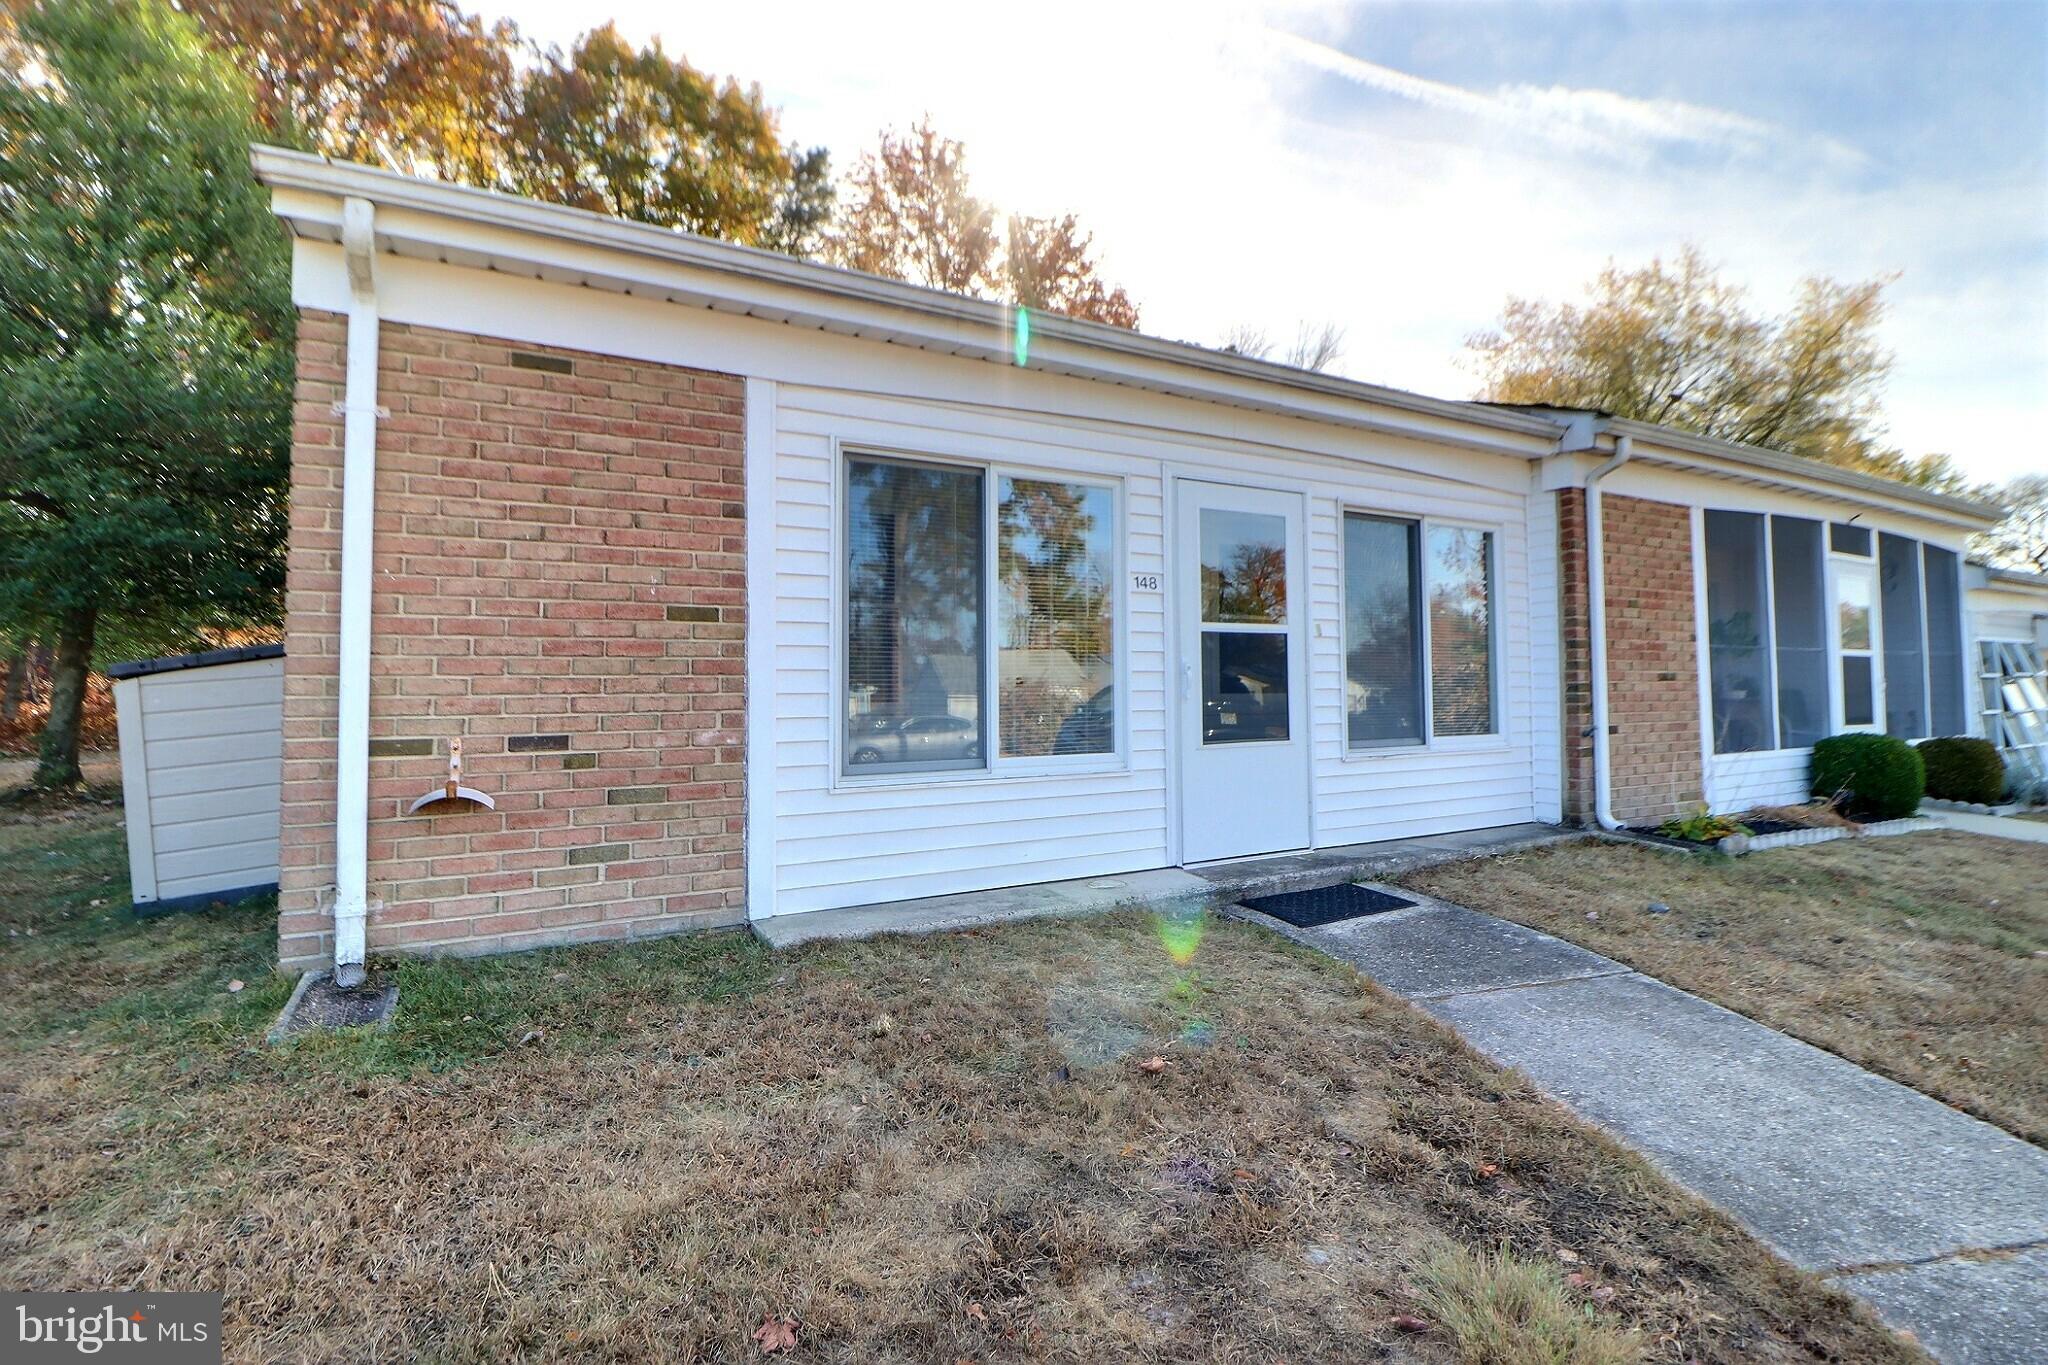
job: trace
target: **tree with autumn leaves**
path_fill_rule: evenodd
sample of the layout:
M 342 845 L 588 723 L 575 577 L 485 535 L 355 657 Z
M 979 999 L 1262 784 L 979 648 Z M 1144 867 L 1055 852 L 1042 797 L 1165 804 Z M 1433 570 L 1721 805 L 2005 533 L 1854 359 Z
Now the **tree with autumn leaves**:
M 1071 213 L 1054 218 L 1004 214 L 971 192 L 962 143 L 939 134 L 927 117 L 902 136 L 885 131 L 876 150 L 862 156 L 848 179 L 841 211 L 827 244 L 827 259 L 852 269 L 1125 328 L 1138 326 L 1138 310 L 1124 289 L 1104 282 L 1091 253 L 1092 240 Z
M 961 145 L 922 122 L 903 138 L 886 132 L 847 179 L 838 216 L 826 150 L 789 144 L 759 88 L 706 74 L 655 41 L 636 47 L 610 23 L 583 34 L 568 50 L 531 46 L 507 20 L 488 25 L 449 0 L 334 0 L 278 4 L 273 0 L 180 0 L 253 85 L 261 117 L 276 138 L 345 159 L 381 164 L 798 255 L 824 254 L 836 263 L 930 286 L 1131 328 L 1138 312 L 1125 291 L 1103 282 L 1076 217 L 1003 214 L 970 193 Z

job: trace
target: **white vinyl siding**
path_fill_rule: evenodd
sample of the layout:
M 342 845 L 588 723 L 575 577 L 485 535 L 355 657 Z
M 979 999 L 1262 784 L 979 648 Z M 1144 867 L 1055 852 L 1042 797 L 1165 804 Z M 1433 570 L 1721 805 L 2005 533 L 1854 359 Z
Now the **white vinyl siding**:
M 1170 581 L 1167 499 L 1176 476 L 1295 490 L 1307 495 L 1308 676 L 1316 845 L 1326 846 L 1521 822 L 1538 817 L 1535 712 L 1556 705 L 1554 671 L 1539 690 L 1532 676 L 1528 468 L 1523 461 L 1373 438 L 1187 404 L 1190 422 L 1223 431 L 1182 430 L 778 383 L 770 508 L 755 508 L 754 525 L 773 535 L 773 614 L 754 628 L 771 632 L 773 790 L 753 798 L 773 802 L 773 878 L 772 905 L 778 914 L 1174 865 L 1180 857 L 1166 669 L 1173 646 L 1167 613 L 1182 585 Z M 854 452 L 974 462 L 1020 474 L 1107 482 L 1117 488 L 1121 555 L 1114 608 L 1119 750 L 1078 771 L 929 773 L 882 781 L 847 776 L 834 750 L 842 583 L 835 561 L 841 462 Z M 1501 733 L 1398 752 L 1345 752 L 1340 521 L 1346 510 L 1442 520 L 1494 533 L 1497 628 L 1495 673 Z M 1556 755 L 1543 754 L 1551 794 L 1541 813 L 1554 815 Z M 1303 451 L 1280 443 L 1291 432 L 1329 448 Z M 1380 460 L 1344 453 L 1371 444 Z
M 132 889 L 138 904 L 276 884 L 279 874 L 279 810 L 284 659 L 268 658 L 162 672 L 119 680 L 116 685 Z

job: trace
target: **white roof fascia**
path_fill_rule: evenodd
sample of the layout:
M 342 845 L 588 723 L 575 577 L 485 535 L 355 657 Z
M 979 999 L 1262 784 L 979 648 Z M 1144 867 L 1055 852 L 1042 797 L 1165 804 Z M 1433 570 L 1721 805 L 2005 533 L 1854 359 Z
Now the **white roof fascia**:
M 302 237 L 338 241 L 341 199 L 358 196 L 376 203 L 378 247 L 396 253 L 655 298 L 1011 365 L 1012 308 L 626 220 L 259 145 L 251 155 L 257 176 L 272 187 L 275 211 Z M 1558 419 L 1431 398 L 1034 311 L 1031 316 L 1030 368 L 1440 444 L 1533 458 L 1552 452 L 1566 426 Z
M 273 189 L 274 210 L 300 237 L 339 242 L 342 199 L 357 196 L 376 203 L 377 246 L 394 253 L 651 298 L 1011 365 L 1012 307 L 595 213 L 259 144 L 251 150 L 254 172 Z M 1969 530 L 1984 530 L 2004 515 L 1994 504 L 1941 494 L 1774 450 L 1725 442 L 1652 424 L 1565 409 L 1535 411 L 1428 397 L 1036 311 L 1031 316 L 1030 369 L 1449 446 L 1542 459 L 1565 447 L 1590 453 L 1627 434 L 1636 442 L 1635 459 L 1710 476 L 1903 512 Z M 1545 474 L 1545 487 L 1569 485 L 1568 460 Z
M 1626 419 L 1609 418 L 1605 428 L 1612 435 L 1629 435 L 1635 443 L 1636 459 L 1667 466 L 1911 514 L 1972 531 L 1986 530 L 2004 517 L 2004 509 L 1993 503 L 1931 491 L 1794 454 L 1717 440 L 1670 428 Z

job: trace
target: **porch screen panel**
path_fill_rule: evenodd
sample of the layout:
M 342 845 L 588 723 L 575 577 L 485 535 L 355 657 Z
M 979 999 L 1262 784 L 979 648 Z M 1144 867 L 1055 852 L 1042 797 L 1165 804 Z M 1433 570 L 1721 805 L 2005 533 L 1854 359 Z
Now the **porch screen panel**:
M 1771 624 L 1767 592 L 1765 517 L 1761 514 L 1709 510 L 1704 514 L 1709 620 L 1709 667 L 1715 753 L 1767 751 L 1777 744 L 1770 652 Z
M 1353 513 L 1344 517 L 1345 617 L 1347 741 L 1353 749 L 1420 744 L 1426 740 L 1423 700 L 1420 529 L 1415 522 Z
M 1822 523 L 1808 519 L 1774 516 L 1770 523 L 1779 741 L 1780 748 L 1808 748 L 1830 732 L 1830 711 L 1826 597 Z
M 845 641 L 846 677 L 844 762 L 851 772 L 916 771 L 983 767 L 986 753 L 983 659 L 983 475 L 980 470 L 853 457 L 848 463 Z
M 1481 736 L 1496 733 L 1493 677 L 1492 532 L 1434 525 L 1427 531 L 1428 628 L 1433 737 Z
M 1921 606 L 1920 544 L 1909 538 L 1882 532 L 1879 537 L 1879 618 L 1884 662 L 1885 730 L 1904 739 L 1927 737 L 1926 664 Z
M 1966 704 L 1964 695 L 1962 608 L 1959 561 L 1956 553 L 1929 545 L 1923 547 L 1929 687 L 1929 718 L 1933 735 L 1958 735 L 1966 732 Z
M 999 477 L 997 577 L 999 720 L 1002 755 L 1106 754 L 1114 751 L 1114 497 L 1109 488 L 1004 475 Z

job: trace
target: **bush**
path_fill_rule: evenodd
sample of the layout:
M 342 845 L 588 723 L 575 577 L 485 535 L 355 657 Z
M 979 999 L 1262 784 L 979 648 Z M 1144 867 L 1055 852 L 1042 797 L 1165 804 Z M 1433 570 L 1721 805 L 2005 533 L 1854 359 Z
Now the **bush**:
M 1832 736 L 1815 744 L 1811 771 L 1813 795 L 1838 799 L 1849 814 L 1866 819 L 1896 819 L 1914 814 L 1926 790 L 1926 769 L 1919 752 L 1908 742 L 1888 735 L 1858 733 Z
M 1968 803 L 1996 804 L 2005 793 L 2005 764 L 1995 745 L 1985 739 L 1966 737 L 1948 737 L 1926 740 L 1917 747 L 1924 765 L 1926 794 L 1935 798 Z

